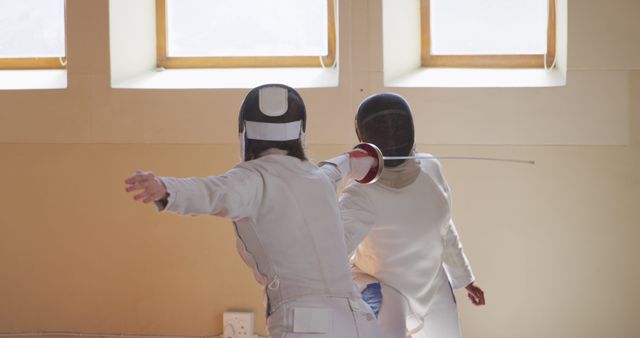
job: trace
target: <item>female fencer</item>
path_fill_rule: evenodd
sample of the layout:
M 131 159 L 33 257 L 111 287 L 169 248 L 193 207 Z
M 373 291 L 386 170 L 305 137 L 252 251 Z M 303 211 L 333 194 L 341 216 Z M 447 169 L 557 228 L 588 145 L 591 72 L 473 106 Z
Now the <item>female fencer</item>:
M 296 338 L 311 337 L 360 338 L 381 338 L 374 313 L 362 299 L 352 280 L 336 193 L 336 184 L 344 173 L 331 166 L 317 167 L 306 159 L 304 149 L 306 113 L 302 98 L 295 90 L 287 86 L 274 84 L 257 87 L 249 92 L 240 109 L 239 128 L 243 161 L 222 175 L 199 178 L 158 177 L 149 172 L 138 172 L 126 180 L 126 190 L 140 192 L 133 197 L 146 203 L 155 202 L 161 210 L 187 215 L 214 215 L 231 219 L 235 225 L 238 251 L 248 266 L 253 269 L 256 280 L 265 288 L 267 323 L 270 336 Z M 338 157 L 349 169 L 354 178 L 366 173 L 374 159 L 346 155 Z
M 405 338 L 408 333 L 413 337 L 446 338 L 460 338 L 460 332 L 455 300 L 451 288 L 465 287 L 473 304 L 485 305 L 483 290 L 474 285 L 474 278 L 451 217 L 451 199 L 449 187 L 442 174 L 439 162 L 434 159 L 416 160 L 384 160 L 384 169 L 378 181 L 368 186 L 353 182 L 342 192 L 339 203 L 344 224 L 348 252 L 353 252 L 352 260 L 354 276 L 366 300 L 378 315 L 379 322 L 384 338 Z M 377 145 L 385 156 L 403 156 L 414 155 L 414 125 L 409 105 L 400 95 L 381 93 L 365 99 L 360 106 L 356 118 L 356 132 L 360 141 Z

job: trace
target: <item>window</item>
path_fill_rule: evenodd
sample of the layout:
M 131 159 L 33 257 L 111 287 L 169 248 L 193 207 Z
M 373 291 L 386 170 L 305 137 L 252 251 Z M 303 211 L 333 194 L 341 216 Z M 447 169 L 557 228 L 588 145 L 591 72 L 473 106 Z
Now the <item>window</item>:
M 216 1 L 198 0 L 156 0 L 157 56 L 158 67 L 171 68 L 262 67 L 332 67 L 336 60 L 335 0 L 220 0 Z
M 65 0 L 0 0 L 0 69 L 48 69 L 65 68 Z
M 421 0 L 421 59 L 423 67 L 496 68 L 551 68 L 556 59 L 556 0 Z

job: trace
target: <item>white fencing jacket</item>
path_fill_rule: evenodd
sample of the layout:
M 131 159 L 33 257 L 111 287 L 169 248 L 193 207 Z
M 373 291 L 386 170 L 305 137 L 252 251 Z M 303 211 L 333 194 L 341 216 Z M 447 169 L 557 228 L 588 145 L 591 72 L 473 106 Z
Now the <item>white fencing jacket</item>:
M 425 315 L 429 305 L 440 284 L 441 276 L 446 272 L 453 287 L 458 288 L 468 285 L 474 278 L 451 217 L 451 202 L 449 188 L 442 174 L 439 162 L 434 160 L 420 160 L 421 172 L 413 183 L 400 189 L 391 188 L 377 182 L 368 186 L 352 182 L 343 192 L 340 199 L 340 206 L 345 229 L 345 236 L 348 252 L 355 251 L 352 257 L 352 263 L 358 273 L 362 272 L 392 287 L 405 296 L 415 319 L 421 320 Z M 426 153 L 420 156 L 431 156 Z
M 328 296 L 361 299 L 352 281 L 335 189 L 335 182 L 340 174 L 332 165 L 319 168 L 310 162 L 280 154 L 270 154 L 254 160 L 240 163 L 223 175 L 200 178 L 180 178 L 160 177 L 169 192 L 168 203 L 165 210 L 189 215 L 208 214 L 228 218 L 235 222 L 238 251 L 248 266 L 252 268 L 257 281 L 265 287 L 269 303 L 268 312 L 272 313 L 285 302 L 307 296 Z

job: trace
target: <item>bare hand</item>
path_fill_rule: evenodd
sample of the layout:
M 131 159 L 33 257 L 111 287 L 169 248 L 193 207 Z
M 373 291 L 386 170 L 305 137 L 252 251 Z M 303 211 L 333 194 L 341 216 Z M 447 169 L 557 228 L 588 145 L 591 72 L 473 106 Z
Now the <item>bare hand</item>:
M 131 176 L 125 180 L 126 188 L 126 192 L 138 191 L 142 191 L 134 196 L 134 200 L 142 200 L 142 202 L 147 203 L 162 199 L 168 196 L 166 188 L 162 181 L 155 176 L 152 172 L 145 172 L 138 170 Z
M 485 305 L 485 300 L 484 293 L 482 289 L 474 285 L 474 283 L 473 282 L 466 286 L 467 293 L 468 291 L 468 296 L 472 303 L 477 306 Z

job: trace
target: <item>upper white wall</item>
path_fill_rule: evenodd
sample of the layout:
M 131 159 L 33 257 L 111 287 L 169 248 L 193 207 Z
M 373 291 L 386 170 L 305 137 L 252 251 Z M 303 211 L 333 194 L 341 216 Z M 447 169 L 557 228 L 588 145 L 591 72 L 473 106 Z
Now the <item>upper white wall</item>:
M 389 81 L 421 67 L 421 28 L 420 1 L 412 0 L 382 0 L 383 14 L 382 18 L 384 58 L 384 77 L 385 83 Z
M 300 89 L 308 108 L 309 124 L 308 142 L 318 144 L 350 144 L 356 142 L 352 118 L 361 100 L 375 92 L 394 91 L 407 97 L 416 114 L 418 142 L 426 144 L 578 144 L 628 144 L 629 99 L 631 95 L 627 72 L 633 66 L 635 45 L 629 43 L 629 36 L 640 32 L 635 14 L 640 12 L 640 2 L 622 0 L 600 1 L 594 0 L 572 1 L 568 31 L 570 35 L 567 86 L 559 88 L 505 88 L 481 89 L 459 88 L 390 88 L 384 86 L 383 63 L 382 0 L 339 1 L 340 13 L 339 87 Z M 112 80 L 110 65 L 136 63 L 151 71 L 154 67 L 154 39 L 147 41 L 147 55 L 139 59 L 116 56 L 109 58 L 110 34 L 116 39 L 138 35 L 142 31 L 153 32 L 150 15 L 146 25 L 136 26 L 133 13 L 129 13 L 131 29 L 117 30 L 109 20 L 108 9 L 123 12 L 125 5 L 135 7 L 146 13 L 152 12 L 153 0 L 114 0 L 111 5 L 107 0 L 84 1 L 68 0 L 69 89 L 55 91 L 43 90 L 24 93 L 17 91 L 0 91 L 0 99 L 3 105 L 0 127 L 0 142 L 11 143 L 22 142 L 59 143 L 72 142 L 95 143 L 181 143 L 237 144 L 236 126 L 238 108 L 248 89 L 150 90 L 113 89 L 110 82 L 134 74 L 116 73 Z M 599 26 L 626 27 L 628 33 L 623 36 L 613 34 L 604 37 L 611 48 L 592 48 L 593 42 L 575 32 L 591 30 L 594 23 L 591 16 L 571 14 L 578 13 L 618 13 Z M 620 56 L 610 57 L 614 50 L 620 50 Z M 573 69 L 576 65 L 584 65 L 585 69 Z M 582 50 L 585 54 L 577 54 L 572 50 Z
M 634 0 L 571 0 L 569 16 L 570 27 L 569 32 L 569 68 L 585 70 L 640 70 L 640 21 L 638 16 L 640 12 L 640 1 Z
M 499 89 L 495 88 L 475 89 L 433 89 L 427 90 L 416 88 L 398 90 L 408 99 L 414 109 L 418 142 L 428 144 L 449 144 L 453 136 L 461 144 L 504 144 L 587 145 L 604 144 L 608 145 L 629 144 L 629 80 L 628 73 L 623 71 L 594 73 L 578 71 L 569 72 L 569 84 L 564 87 Z
M 156 67 L 156 45 L 155 0 L 138 0 L 134 1 L 120 0 L 109 0 L 109 25 L 111 72 L 111 81 L 112 85 L 142 74 L 153 71 Z

